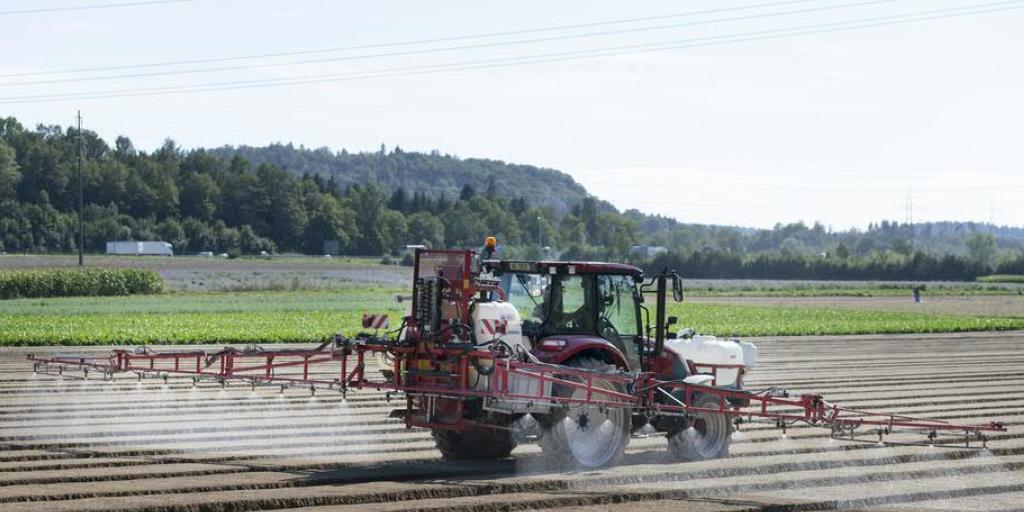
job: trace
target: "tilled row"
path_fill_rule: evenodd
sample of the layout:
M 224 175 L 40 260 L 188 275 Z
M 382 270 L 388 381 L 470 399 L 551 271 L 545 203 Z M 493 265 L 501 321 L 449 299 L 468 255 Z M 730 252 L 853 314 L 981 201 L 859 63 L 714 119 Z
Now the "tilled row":
M 879 489 L 870 489 L 870 484 L 886 483 L 891 488 L 907 487 L 906 482 L 918 483 L 959 477 L 961 490 L 966 491 L 962 478 L 983 475 L 987 485 L 974 487 L 978 494 L 997 491 L 992 484 L 1000 484 L 997 492 L 1020 491 L 1024 488 L 1012 486 L 1022 466 L 1020 457 L 1010 457 L 1008 462 L 976 459 L 961 459 L 965 464 L 948 461 L 938 468 L 933 461 L 891 464 L 887 459 L 884 467 L 841 464 L 834 468 L 817 468 L 806 470 L 802 468 L 781 468 L 775 473 L 709 473 L 675 472 L 652 468 L 616 476 L 566 475 L 559 479 L 533 476 L 501 478 L 465 478 L 471 481 L 439 484 L 389 482 L 382 488 L 381 482 L 341 485 L 337 482 L 325 480 L 312 485 L 292 485 L 261 489 L 196 491 L 187 494 L 141 495 L 137 493 L 126 497 L 83 498 L 70 503 L 66 500 L 45 503 L 46 510 L 102 509 L 113 510 L 182 510 L 181 500 L 200 499 L 202 504 L 190 505 L 188 510 L 251 510 L 318 505 L 378 504 L 388 510 L 504 510 L 512 502 L 519 510 L 535 508 L 541 503 L 522 498 L 524 494 L 545 494 L 550 497 L 588 496 L 592 499 L 576 502 L 557 499 L 553 504 L 605 504 L 604 499 L 592 500 L 600 496 L 633 501 L 673 498 L 719 498 L 731 495 L 780 491 L 819 492 L 833 487 L 868 486 L 869 490 L 859 496 L 878 494 Z M 37 502 L 13 502 L 4 507 L 12 510 L 38 510 Z M 931 498 L 951 491 L 944 490 L 919 494 L 919 498 Z M 898 502 L 894 495 L 886 493 L 873 498 L 886 498 L 885 504 Z M 472 497 L 487 499 L 470 501 L 471 505 L 452 500 Z
M 1023 422 L 1024 400 L 1016 392 L 1024 383 L 1022 333 L 974 336 L 846 337 L 758 340 L 765 361 L 747 380 L 751 388 L 780 384 L 790 389 L 823 392 L 828 399 L 850 407 L 889 410 L 927 417 L 973 422 L 1006 421 L 1012 431 L 992 436 L 991 451 L 852 443 L 830 439 L 828 431 L 794 425 L 783 435 L 770 425 L 748 424 L 735 434 L 730 458 L 682 465 L 667 456 L 663 435 L 633 440 L 620 466 L 580 474 L 542 456 L 535 445 L 520 446 L 510 460 L 482 463 L 447 463 L 440 461 L 428 435 L 387 419 L 387 394 L 370 390 L 342 396 L 322 389 L 313 399 L 299 390 L 273 391 L 232 386 L 225 390 L 172 377 L 164 387 L 160 381 L 56 381 L 52 376 L 32 375 L 20 349 L 0 357 L 0 500 L 3 510 L 103 510 L 210 511 L 357 507 L 363 510 L 442 510 L 491 511 L 575 507 L 579 508 L 683 499 L 694 510 L 824 510 L 839 507 L 945 507 L 948 502 L 975 509 L 994 504 L 1013 509 L 1014 497 L 1024 496 L 1024 436 L 1017 432 Z M 897 440 L 920 441 L 918 437 L 894 436 Z
M 0 488 L 0 502 L 75 500 L 90 497 L 108 497 L 156 494 L 207 492 L 214 489 L 227 490 L 249 490 L 363 483 L 384 479 L 391 481 L 407 481 L 430 478 L 440 471 L 450 478 L 469 476 L 495 478 L 505 476 L 544 475 L 538 468 L 530 469 L 528 461 L 507 461 L 507 464 L 471 464 L 451 469 L 428 463 L 406 466 L 381 466 L 373 472 L 360 475 L 328 471 L 332 467 L 324 464 L 316 465 L 268 467 L 253 471 L 243 479 L 231 477 L 234 473 L 224 472 L 213 478 L 192 479 L 178 478 L 150 482 L 142 489 L 110 489 L 106 486 L 93 484 L 77 485 L 64 484 L 46 486 L 53 494 L 42 493 L 43 488 L 23 487 L 37 482 L 24 482 L 22 487 Z M 918 453 L 891 450 L 883 456 L 877 456 L 867 449 L 856 457 L 849 457 L 845 452 L 835 451 L 817 460 L 802 462 L 779 461 L 786 456 L 765 456 L 761 464 L 754 466 L 735 461 L 709 468 L 688 468 L 684 465 L 675 465 L 660 474 L 641 477 L 620 478 L 598 477 L 575 481 L 578 487 L 596 487 L 610 485 L 646 484 L 711 479 L 721 479 L 780 473 L 814 472 L 853 467 L 890 466 L 928 462 L 944 462 L 961 461 L 966 464 L 988 464 L 994 461 L 990 458 L 978 458 L 974 451 L 946 451 Z M 1016 470 L 1022 465 L 1017 456 L 1024 455 L 1024 447 L 996 451 L 992 454 L 1017 461 L 1007 463 L 1005 470 Z M 294 473 L 298 471 L 310 472 L 318 470 L 322 473 L 316 478 L 295 479 Z M 626 464 L 641 467 L 641 462 L 627 460 Z M 208 473 L 195 472 L 184 476 L 202 476 Z

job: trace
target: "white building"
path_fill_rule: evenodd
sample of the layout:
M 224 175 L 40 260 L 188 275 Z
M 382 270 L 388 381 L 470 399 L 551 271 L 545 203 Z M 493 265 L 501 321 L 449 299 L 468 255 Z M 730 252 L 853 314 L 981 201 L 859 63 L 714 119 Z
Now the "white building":
M 646 259 L 650 259 L 660 254 L 667 252 L 667 248 L 662 246 L 655 246 L 637 245 L 631 247 L 631 252 L 634 254 Z
M 111 255 L 150 255 L 173 256 L 172 244 L 162 241 L 108 241 L 106 244 L 106 254 Z

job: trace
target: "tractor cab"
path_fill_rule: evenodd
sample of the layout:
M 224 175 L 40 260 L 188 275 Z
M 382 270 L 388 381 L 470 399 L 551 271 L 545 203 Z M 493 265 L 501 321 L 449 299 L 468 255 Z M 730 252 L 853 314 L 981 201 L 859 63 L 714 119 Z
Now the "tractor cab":
M 629 371 L 641 370 L 645 350 L 650 351 L 643 322 L 642 270 L 634 266 L 622 264 L 583 262 L 536 262 L 488 260 L 483 263 L 484 270 L 499 278 L 508 302 L 515 306 L 522 320 L 523 335 L 530 341 L 533 354 L 541 361 L 560 364 L 574 358 L 584 357 L 595 358 Z

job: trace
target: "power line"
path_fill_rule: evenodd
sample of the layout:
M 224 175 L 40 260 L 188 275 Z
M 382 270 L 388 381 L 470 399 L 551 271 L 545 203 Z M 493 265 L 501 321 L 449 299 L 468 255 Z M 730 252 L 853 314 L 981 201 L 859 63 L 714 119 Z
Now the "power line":
M 193 2 L 198 0 L 150 0 L 148 1 L 142 1 L 115 3 L 99 4 L 76 6 L 40 8 L 0 11 L 0 15 L 16 15 L 59 12 L 90 10 L 124 7 L 130 7 L 152 5 L 178 3 Z
M 100 76 L 2 83 L 0 87 L 7 87 L 27 85 L 41 85 L 132 78 L 179 75 L 266 68 L 322 63 L 429 54 L 454 51 L 518 45 L 625 34 L 684 27 L 795 15 L 897 2 L 907 0 L 867 0 L 853 3 L 747 15 L 679 23 L 574 34 L 559 35 L 509 41 L 501 41 L 435 48 L 417 49 L 392 52 L 311 59 L 279 63 L 264 63 L 183 70 L 176 70 Z
M 821 0 L 787 0 L 742 6 L 651 16 L 536 28 L 468 35 L 357 45 L 351 46 L 236 56 L 122 65 L 5 74 L 0 74 L 0 78 L 8 78 L 130 69 L 196 64 L 295 56 L 392 47 L 408 46 L 465 40 L 480 39 L 603 26 L 641 22 L 755 9 L 820 1 Z M 175 0 L 179 1 L 195 1 L 193 0 Z
M 395 68 L 362 73 L 334 74 L 266 80 L 255 80 L 213 83 L 190 86 L 137 89 L 0 98 L 0 103 L 20 103 L 38 101 L 58 101 L 62 99 L 98 99 L 114 97 L 194 92 L 303 84 L 415 75 L 448 71 L 468 70 L 528 64 L 554 62 L 617 55 L 697 47 L 857 29 L 1001 11 L 1020 8 L 1024 5 L 964 12 L 965 7 L 920 12 L 901 15 L 798 27 L 676 41 L 668 46 L 659 46 L 667 43 L 653 43 L 545 54 L 530 56 Z M 1009 2 L 996 2 L 988 5 L 1016 4 L 1021 0 L 1014 0 Z M 874 21 L 909 17 L 918 17 L 878 23 Z M 843 27 L 820 29 L 837 25 L 847 25 Z M 774 35 L 760 35 L 779 33 L 785 33 Z
M 75 99 L 97 99 L 254 88 L 358 80 L 415 75 L 565 61 L 728 44 L 861 29 L 989 13 L 1024 8 L 1023 0 L 1011 0 L 974 6 L 922 11 L 898 15 L 760 31 L 656 43 L 649 43 L 525 56 L 395 68 L 359 73 L 315 75 L 278 79 L 249 80 L 211 83 L 186 86 L 115 90 L 13 97 L 0 97 L 0 104 L 47 102 Z

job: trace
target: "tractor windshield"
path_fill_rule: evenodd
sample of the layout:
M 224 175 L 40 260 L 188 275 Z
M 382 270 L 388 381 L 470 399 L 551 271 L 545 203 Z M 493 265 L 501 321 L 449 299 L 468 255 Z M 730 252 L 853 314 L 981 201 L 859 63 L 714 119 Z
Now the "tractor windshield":
M 502 278 L 502 285 L 507 294 L 507 300 L 515 306 L 526 326 L 539 326 L 544 320 L 547 314 L 542 309 L 541 305 L 545 302 L 550 282 L 549 276 L 544 274 L 514 273 L 516 274 L 505 274 Z
M 518 273 L 509 275 L 504 279 L 508 300 L 516 307 L 524 321 L 524 330 L 528 335 L 539 336 L 550 334 L 597 334 L 596 298 L 592 292 L 594 288 L 595 275 L 558 275 Z
M 591 334 L 595 332 L 595 309 L 594 298 L 589 291 L 593 289 L 594 275 L 561 275 L 552 282 L 542 308 L 545 315 L 543 326 L 544 332 L 564 334 Z

